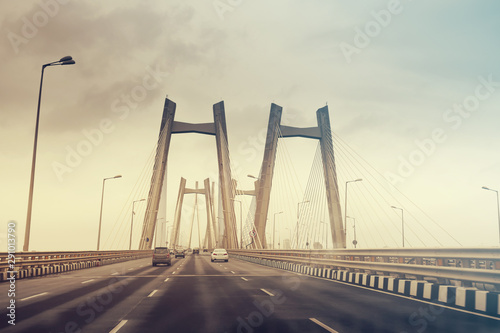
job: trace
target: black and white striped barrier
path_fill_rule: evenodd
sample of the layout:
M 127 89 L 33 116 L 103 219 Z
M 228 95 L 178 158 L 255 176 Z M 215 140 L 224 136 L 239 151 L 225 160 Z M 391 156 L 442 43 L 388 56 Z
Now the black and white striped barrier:
M 312 276 L 339 281 L 345 283 L 359 285 L 374 289 L 382 290 L 414 298 L 482 313 L 494 316 L 500 317 L 500 293 L 450 285 L 441 285 L 422 280 L 403 279 L 389 276 L 356 272 L 351 272 L 347 270 L 339 270 L 315 267 L 305 265 L 237 255 L 232 256 L 242 260 L 259 264 Z

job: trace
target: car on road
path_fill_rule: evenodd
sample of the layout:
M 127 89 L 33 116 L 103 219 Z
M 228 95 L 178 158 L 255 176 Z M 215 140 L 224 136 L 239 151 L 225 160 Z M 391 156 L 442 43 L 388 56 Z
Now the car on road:
M 213 262 L 217 260 L 223 260 L 226 262 L 228 262 L 229 257 L 227 251 L 224 249 L 214 249 L 211 255 L 211 262 Z
M 194 248 L 192 252 L 194 254 L 199 254 L 199 248 Z
M 170 266 L 171 264 L 171 258 L 169 249 L 166 247 L 156 247 L 154 250 L 152 260 L 152 266 L 156 266 L 159 264 L 165 264 Z
M 175 253 L 175 258 L 176 258 L 180 257 L 185 258 L 185 252 L 182 250 L 176 250 Z

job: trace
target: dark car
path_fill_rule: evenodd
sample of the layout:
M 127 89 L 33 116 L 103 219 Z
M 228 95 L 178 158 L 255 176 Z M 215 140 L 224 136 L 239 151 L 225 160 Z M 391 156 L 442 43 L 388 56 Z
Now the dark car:
M 171 265 L 171 258 L 169 249 L 166 247 L 156 247 L 154 250 L 152 260 L 152 266 L 157 266 L 157 264 L 164 264 Z
M 195 254 L 199 254 L 199 248 L 195 248 L 195 250 L 194 248 L 192 253 Z
M 175 254 L 175 258 L 176 258 L 180 257 L 185 258 L 185 254 L 183 250 L 176 250 Z

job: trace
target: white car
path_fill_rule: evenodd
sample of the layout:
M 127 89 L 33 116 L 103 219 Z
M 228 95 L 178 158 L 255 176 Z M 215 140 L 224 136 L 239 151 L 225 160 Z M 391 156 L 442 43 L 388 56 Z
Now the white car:
M 214 249 L 211 255 L 211 261 L 213 262 L 216 260 L 223 260 L 226 262 L 228 262 L 228 258 L 229 258 L 227 251 L 224 249 Z

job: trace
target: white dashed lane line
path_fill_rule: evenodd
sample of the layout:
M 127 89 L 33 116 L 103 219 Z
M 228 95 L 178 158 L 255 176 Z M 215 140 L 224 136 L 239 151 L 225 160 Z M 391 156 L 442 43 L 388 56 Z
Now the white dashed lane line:
M 270 296 L 274 296 L 275 295 L 265 289 L 259 289 L 261 290 Z
M 33 298 L 38 297 L 49 293 L 46 292 L 45 292 L 31 296 L 21 299 L 19 300 L 22 301 L 27 300 Z
M 326 330 L 331 333 L 339 333 L 339 332 L 326 325 L 320 321 L 314 318 L 309 318 L 311 321 L 318 325 Z
M 88 280 L 81 282 L 83 284 L 88 283 L 95 280 L 96 279 L 91 279 L 89 280 Z
M 121 328 L 126 324 L 128 320 L 122 320 L 119 324 L 112 329 L 109 333 L 114 333 L 118 332 L 120 328 Z
M 154 290 L 146 297 L 151 297 L 159 290 Z
M 242 280 L 247 281 L 249 280 L 243 277 L 241 277 Z
M 112 273 L 111 275 L 116 275 L 120 273 L 118 272 L 114 272 L 116 273 Z

